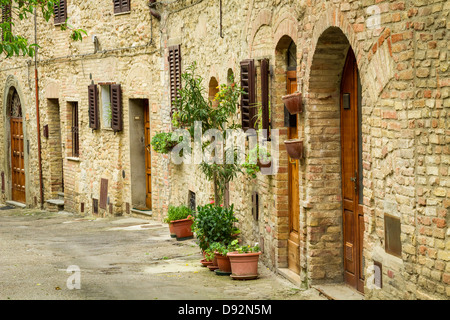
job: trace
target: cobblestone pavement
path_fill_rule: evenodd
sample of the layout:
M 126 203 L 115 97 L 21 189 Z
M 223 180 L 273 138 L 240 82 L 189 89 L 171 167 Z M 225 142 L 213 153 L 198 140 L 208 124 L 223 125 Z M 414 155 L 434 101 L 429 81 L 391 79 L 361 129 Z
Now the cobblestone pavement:
M 259 269 L 260 277 L 256 280 L 245 281 L 233 280 L 226 276 L 219 276 L 205 268 L 199 262 L 202 257 L 194 240 L 180 241 L 170 238 L 168 225 L 150 220 L 131 217 L 102 218 L 73 216 L 69 214 L 55 213 L 26 209 L 15 209 L 11 210 L 0 210 L 0 300 L 60 299 L 69 300 L 144 300 L 305 300 L 314 300 L 325 299 L 316 289 L 302 290 L 260 264 Z

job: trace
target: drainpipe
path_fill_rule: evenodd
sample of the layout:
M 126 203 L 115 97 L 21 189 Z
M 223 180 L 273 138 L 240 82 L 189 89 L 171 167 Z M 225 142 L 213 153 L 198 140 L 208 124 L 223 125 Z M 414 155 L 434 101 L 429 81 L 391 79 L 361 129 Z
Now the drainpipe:
M 42 169 L 41 146 L 40 120 L 39 101 L 39 91 L 38 78 L 37 61 L 37 57 L 38 49 L 36 46 L 35 55 L 35 80 L 36 102 L 36 110 L 37 132 L 38 154 L 39 176 L 40 193 L 41 205 L 41 209 L 45 208 L 44 207 L 44 195 L 43 182 Z M 37 45 L 37 18 L 36 7 L 34 13 L 35 35 L 35 42 Z

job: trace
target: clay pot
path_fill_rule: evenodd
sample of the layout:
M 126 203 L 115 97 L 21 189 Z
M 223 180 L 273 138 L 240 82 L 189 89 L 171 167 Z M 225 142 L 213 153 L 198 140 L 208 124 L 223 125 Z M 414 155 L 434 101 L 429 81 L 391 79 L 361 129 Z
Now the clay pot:
M 179 241 L 193 238 L 193 233 L 191 229 L 193 222 L 191 219 L 181 219 L 183 220 L 178 220 L 172 221 L 173 227 L 173 229 L 176 235 L 177 240 Z
M 213 271 L 219 269 L 218 263 L 217 261 L 217 257 L 216 254 L 211 262 L 211 264 L 207 266 L 210 271 Z
M 299 92 L 295 92 L 297 93 L 290 94 L 282 97 L 282 99 L 286 107 L 290 114 L 298 114 L 302 112 L 302 94 Z
M 261 252 L 253 253 L 245 253 L 231 252 L 226 255 L 229 257 L 231 266 L 232 273 L 230 276 L 234 279 L 246 280 L 255 279 L 258 277 L 258 263 Z
M 224 256 L 219 254 L 216 254 L 217 259 L 217 263 L 220 271 L 226 273 L 231 273 L 231 265 L 230 260 L 228 256 Z
M 170 221 L 169 226 L 170 235 L 172 238 L 176 238 L 176 235 L 174 229 L 172 221 L 171 223 Z
M 201 262 L 202 266 L 205 267 L 206 267 L 212 264 L 212 261 L 207 261 L 206 259 L 202 259 Z
M 284 142 L 286 147 L 287 152 L 290 157 L 294 159 L 302 159 L 303 157 L 303 141 L 298 139 L 292 139 Z

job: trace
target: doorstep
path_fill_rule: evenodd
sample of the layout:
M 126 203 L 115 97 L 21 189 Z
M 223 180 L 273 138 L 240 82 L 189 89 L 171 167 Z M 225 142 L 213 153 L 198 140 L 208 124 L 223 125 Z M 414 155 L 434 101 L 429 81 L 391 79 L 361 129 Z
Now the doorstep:
M 12 201 L 6 201 L 6 204 L 9 205 L 20 208 L 25 209 L 27 207 L 26 204 L 25 204 L 18 202 L 14 201 L 10 200 Z
M 300 287 L 301 286 L 301 282 L 300 275 L 294 272 L 287 268 L 279 268 L 277 269 L 279 274 L 294 284 Z
M 140 210 L 133 208 L 132 207 L 131 212 L 135 214 L 148 216 L 151 217 L 152 215 L 152 211 L 150 210 Z
M 326 284 L 314 285 L 311 287 L 317 290 L 328 298 L 332 300 L 364 300 L 364 295 L 360 293 L 354 289 L 343 283 L 337 284 Z

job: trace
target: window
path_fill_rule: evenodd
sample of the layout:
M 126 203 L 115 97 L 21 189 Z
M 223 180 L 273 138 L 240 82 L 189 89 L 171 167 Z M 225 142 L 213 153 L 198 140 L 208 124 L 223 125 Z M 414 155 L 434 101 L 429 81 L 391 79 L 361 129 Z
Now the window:
M 116 14 L 123 13 L 127 13 L 131 11 L 130 0 L 113 0 L 114 6 L 114 13 Z
M 54 24 L 56 25 L 65 23 L 67 19 L 67 0 L 59 0 L 61 1 L 56 1 L 54 5 Z
M 11 4 L 4 4 L 1 6 L 2 12 L 2 23 L 10 22 L 12 21 Z M 4 42 L 5 38 L 5 31 L 11 31 L 12 27 L 11 24 L 8 30 L 2 30 L 2 39 Z
M 111 121 L 112 117 L 111 108 L 111 86 L 109 85 L 101 85 L 101 103 L 102 123 L 102 127 L 105 128 L 111 128 Z
M 72 132 L 72 156 L 75 157 L 79 157 L 79 131 L 78 110 L 78 103 L 73 101 L 72 106 L 72 128 L 71 126 Z

